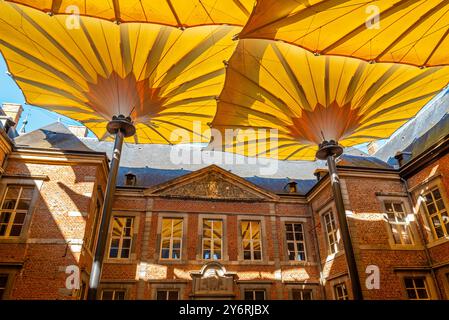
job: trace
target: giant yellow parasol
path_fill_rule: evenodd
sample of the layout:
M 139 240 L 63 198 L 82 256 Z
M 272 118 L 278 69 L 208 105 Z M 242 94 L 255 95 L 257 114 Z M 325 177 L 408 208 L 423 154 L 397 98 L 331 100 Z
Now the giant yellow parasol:
M 359 58 L 368 61 L 404 63 L 419 66 L 436 66 L 449 64 L 449 2 L 445 0 L 307 0 L 303 1 L 291 0 L 259 0 L 246 26 L 240 35 L 240 39 L 247 38 L 272 39 L 281 40 L 307 49 L 315 53 L 348 56 Z
M 52 15 L 71 15 L 76 14 L 98 18 L 120 23 L 135 22 L 142 22 L 173 26 L 178 27 L 189 27 L 203 25 L 211 25 L 224 24 L 242 26 L 246 23 L 254 4 L 255 0 L 142 0 L 26 0 L 7 0 L 10 2 L 28 6 L 48 13 Z
M 232 143 L 225 144 L 225 150 L 252 156 L 270 157 L 285 160 L 313 160 L 319 144 L 324 140 L 334 140 L 346 147 L 388 137 L 413 116 L 449 82 L 449 67 L 438 67 L 422 69 L 406 65 L 382 63 L 374 64 L 351 58 L 327 56 L 316 56 L 301 48 L 278 42 L 263 40 L 241 40 L 234 54 L 228 64 L 225 86 L 220 98 L 217 112 L 212 126 L 220 131 L 224 141 L 226 129 L 239 129 Z M 244 129 L 277 129 L 279 138 L 268 140 L 264 135 L 250 134 Z M 270 147 L 270 142 L 278 144 Z

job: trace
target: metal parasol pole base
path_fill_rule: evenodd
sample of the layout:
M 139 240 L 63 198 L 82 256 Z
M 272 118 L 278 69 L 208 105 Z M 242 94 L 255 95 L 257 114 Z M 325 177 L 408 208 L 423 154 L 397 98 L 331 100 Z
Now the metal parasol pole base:
M 95 253 L 90 275 L 88 294 L 87 300 L 96 300 L 97 296 L 97 292 L 100 281 L 104 255 L 107 245 L 108 232 L 111 218 L 114 196 L 116 188 L 117 177 L 124 138 L 130 137 L 134 135 L 136 131 L 130 117 L 120 116 L 113 116 L 113 120 L 108 123 L 107 128 L 108 132 L 112 135 L 115 135 L 115 142 L 106 189 L 104 203 L 102 210 L 101 220 L 99 229 L 99 233 L 96 245 Z
M 337 212 L 340 230 L 343 242 L 348 269 L 354 300 L 363 300 L 363 298 L 360 281 L 351 239 L 342 195 L 340 182 L 336 166 L 335 158 L 339 156 L 343 153 L 343 148 L 336 142 L 332 140 L 328 141 L 323 141 L 323 143 L 319 145 L 319 149 L 316 154 L 316 158 L 323 160 L 327 160 L 327 162 L 332 189 Z

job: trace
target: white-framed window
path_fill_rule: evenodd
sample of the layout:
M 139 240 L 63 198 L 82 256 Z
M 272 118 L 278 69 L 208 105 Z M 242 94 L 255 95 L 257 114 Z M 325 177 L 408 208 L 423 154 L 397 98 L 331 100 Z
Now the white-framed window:
M 334 215 L 332 211 L 332 210 L 329 211 L 323 214 L 323 220 L 325 228 L 326 236 L 328 247 L 328 254 L 333 254 L 339 251 L 339 247 L 340 238 L 338 230 L 336 226 Z
M 202 249 L 202 255 L 203 259 L 208 260 L 218 260 L 222 259 L 223 245 L 223 220 L 207 219 L 203 219 Z
M 110 242 L 109 258 L 116 259 L 129 259 L 131 252 L 133 229 L 134 218 L 125 216 L 114 216 L 112 222 L 112 229 L 111 233 Z
M 156 295 L 156 300 L 179 300 L 179 290 L 163 289 L 158 289 Z
M 262 260 L 262 249 L 261 232 L 261 228 L 260 221 L 241 221 L 242 247 L 243 245 L 243 256 L 244 260 Z
M 334 285 L 334 289 L 335 299 L 338 300 L 348 300 L 349 298 L 347 287 L 345 282 L 344 282 Z
M 410 224 L 407 219 L 407 215 L 405 211 L 403 202 L 399 200 L 400 201 L 385 200 L 384 204 L 386 212 L 386 217 L 388 221 L 393 237 L 395 243 L 404 245 L 407 244 L 413 244 L 413 239 Z
M 312 290 L 296 289 L 292 289 L 292 299 L 295 300 L 312 300 Z
M 163 218 L 162 221 L 161 244 L 160 258 L 163 259 L 180 260 L 181 258 L 182 245 L 183 229 L 183 218 Z
M 439 187 L 434 187 L 429 191 L 423 194 L 424 204 L 425 209 L 431 226 L 434 234 L 437 239 L 442 238 L 449 235 L 449 216 L 446 208 Z
M 125 300 L 125 298 L 126 290 L 120 289 L 105 289 L 103 290 L 102 291 L 101 300 Z
M 244 300 L 266 300 L 266 291 L 263 289 L 245 289 L 244 292 Z
M 11 185 L 7 185 L 5 193 L 2 200 L 0 216 L 0 237 L 5 238 L 11 238 L 20 237 L 24 225 L 25 219 L 28 213 L 33 195 L 34 190 L 34 186 Z
M 425 277 L 404 277 L 404 283 L 408 299 L 413 300 L 429 300 L 430 298 L 429 290 L 427 284 Z
M 287 246 L 287 253 L 290 261 L 306 261 L 306 253 L 304 236 L 303 223 L 285 223 L 285 227 Z
M 10 274 L 0 274 L 0 300 L 2 300 L 6 297 L 4 297 L 6 291 L 9 275 Z

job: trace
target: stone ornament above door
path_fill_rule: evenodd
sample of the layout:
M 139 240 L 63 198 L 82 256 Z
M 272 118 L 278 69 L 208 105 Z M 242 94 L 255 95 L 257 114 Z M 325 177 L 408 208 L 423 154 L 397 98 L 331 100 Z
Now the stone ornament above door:
M 209 262 L 202 267 L 200 271 L 191 272 L 192 282 L 193 280 L 192 291 L 192 299 L 231 299 L 235 297 L 234 287 L 235 283 L 236 273 L 232 272 L 227 272 L 223 265 L 217 262 Z

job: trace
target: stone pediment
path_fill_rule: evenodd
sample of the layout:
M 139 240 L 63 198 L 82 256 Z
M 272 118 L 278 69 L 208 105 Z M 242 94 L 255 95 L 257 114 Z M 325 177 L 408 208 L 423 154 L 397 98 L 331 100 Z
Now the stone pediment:
M 239 177 L 216 166 L 211 166 L 170 181 L 161 185 L 156 186 L 146 191 L 146 195 L 153 196 L 184 198 L 238 200 L 258 200 L 260 201 L 277 199 L 277 195 L 262 189 L 247 181 Z

